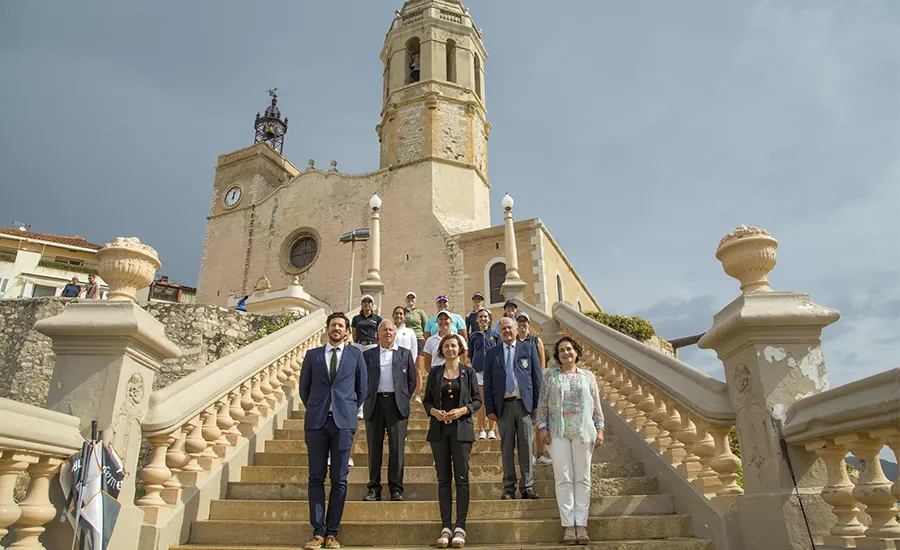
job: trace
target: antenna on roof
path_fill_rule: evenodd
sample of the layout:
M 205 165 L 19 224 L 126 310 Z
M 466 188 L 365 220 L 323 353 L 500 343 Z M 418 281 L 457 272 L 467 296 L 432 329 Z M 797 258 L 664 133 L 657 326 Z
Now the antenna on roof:
M 14 221 L 13 223 L 19 230 L 24 231 L 30 231 L 31 224 L 26 224 L 28 223 L 18 221 Z

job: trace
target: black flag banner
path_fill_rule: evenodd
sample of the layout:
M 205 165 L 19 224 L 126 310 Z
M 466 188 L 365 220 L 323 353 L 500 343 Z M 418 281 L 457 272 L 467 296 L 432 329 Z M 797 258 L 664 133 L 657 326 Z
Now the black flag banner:
M 92 441 L 84 443 L 81 451 L 70 458 L 60 471 L 60 482 L 68 503 L 63 519 L 67 516 L 75 531 L 72 548 L 80 541 L 79 549 L 107 550 L 120 509 L 118 498 L 124 477 L 124 470 L 121 460 L 113 448 L 94 437 Z

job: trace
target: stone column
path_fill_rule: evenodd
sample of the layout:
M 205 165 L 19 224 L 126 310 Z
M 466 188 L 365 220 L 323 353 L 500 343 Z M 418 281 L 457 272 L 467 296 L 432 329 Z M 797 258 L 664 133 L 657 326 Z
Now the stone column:
M 501 292 L 506 300 L 514 299 L 523 300 L 526 283 L 522 281 L 518 270 L 517 247 L 515 239 L 512 210 L 514 202 L 510 195 L 506 194 L 502 200 L 502 204 L 504 208 L 504 232 L 505 248 L 506 278 L 501 288 Z
M 360 284 L 361 293 L 373 296 L 374 304 L 379 315 L 384 315 L 381 309 L 384 286 L 381 281 L 380 270 L 380 208 L 383 202 L 376 193 L 370 200 L 371 213 L 370 218 L 370 234 L 367 260 L 367 277 L 365 281 Z
M 714 349 L 723 363 L 730 396 L 737 413 L 737 427 L 743 463 L 744 495 L 736 499 L 744 544 L 749 548 L 809 549 L 810 545 L 806 524 L 800 510 L 787 462 L 780 444 L 780 427 L 786 412 L 796 400 L 828 389 L 820 337 L 824 327 L 838 320 L 840 312 L 814 304 L 806 294 L 772 291 L 766 276 L 776 263 L 777 241 L 762 229 L 740 226 L 721 240 L 716 254 L 726 273 L 740 281 L 742 294 L 715 316 L 713 325 L 698 343 L 701 348 Z M 825 468 L 816 455 L 801 448 L 790 448 L 790 457 L 813 534 L 818 538 L 829 534 L 830 508 L 818 495 L 826 481 Z
M 161 265 L 155 251 L 135 238 L 127 239 L 120 238 L 98 251 L 99 275 L 109 284 L 111 300 L 70 303 L 60 315 L 38 321 L 34 328 L 52 339 L 56 360 L 46 404 L 46 408 L 81 418 L 81 433 L 89 439 L 92 420 L 97 420 L 104 440 L 112 445 L 121 456 L 125 471 L 125 478 L 119 497 L 122 506 L 110 547 L 125 550 L 136 550 L 144 513 L 134 505 L 136 471 L 142 436 L 141 423 L 147 411 L 155 373 L 164 359 L 181 355 L 180 349 L 165 336 L 163 325 L 134 303 L 134 291 L 147 286 Z

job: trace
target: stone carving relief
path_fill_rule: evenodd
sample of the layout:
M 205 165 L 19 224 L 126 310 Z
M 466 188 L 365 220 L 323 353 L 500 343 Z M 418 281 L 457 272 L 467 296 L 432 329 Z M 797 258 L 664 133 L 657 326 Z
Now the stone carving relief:
M 122 401 L 115 416 L 111 434 L 108 439 L 112 446 L 122 457 L 125 463 L 129 464 L 132 459 L 136 459 L 140 449 L 141 430 L 140 423 L 143 418 L 142 405 L 146 391 L 146 384 L 142 376 L 138 373 L 134 373 L 126 383 L 125 392 L 125 397 Z M 130 475 L 131 471 L 125 474 Z
M 145 389 L 143 377 L 136 373 L 130 377 L 126 387 L 126 394 L 133 404 L 140 404 L 143 398 Z
M 754 398 L 753 387 L 750 370 L 746 364 L 739 364 L 735 370 L 733 389 L 735 393 L 736 414 L 738 419 L 743 419 L 743 423 L 739 420 L 739 429 L 745 432 L 742 440 L 755 442 L 759 445 L 769 445 L 765 425 L 765 420 L 768 415 L 760 406 L 758 400 Z M 745 467 L 751 466 L 759 482 L 763 482 L 764 455 L 760 455 L 760 449 L 755 446 L 741 446 L 741 457 Z
M 272 290 L 272 285 L 268 278 L 264 274 L 257 282 L 254 288 L 254 292 L 267 292 Z

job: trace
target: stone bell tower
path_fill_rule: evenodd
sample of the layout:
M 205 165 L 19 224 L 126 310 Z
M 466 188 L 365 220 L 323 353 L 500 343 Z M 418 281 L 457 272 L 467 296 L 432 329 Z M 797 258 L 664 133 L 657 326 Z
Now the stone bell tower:
M 380 142 L 380 168 L 409 171 L 411 186 L 427 185 L 430 190 L 434 213 L 451 234 L 484 228 L 490 226 L 487 142 L 491 127 L 486 118 L 484 61 L 487 56 L 480 30 L 476 28 L 468 11 L 459 0 L 408 0 L 395 15 L 381 54 L 384 70 L 382 122 L 376 128 Z

